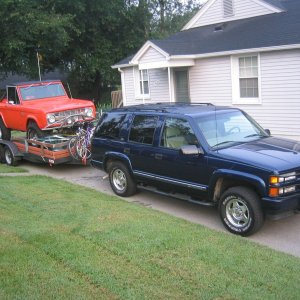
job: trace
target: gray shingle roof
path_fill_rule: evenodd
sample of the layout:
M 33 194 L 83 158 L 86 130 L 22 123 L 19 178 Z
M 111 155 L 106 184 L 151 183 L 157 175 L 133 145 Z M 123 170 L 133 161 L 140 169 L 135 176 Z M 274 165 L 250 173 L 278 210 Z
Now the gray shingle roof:
M 215 32 L 216 25 L 210 25 L 182 31 L 164 40 L 151 41 L 166 52 L 171 55 L 200 54 L 245 49 L 276 46 L 294 44 L 300 44 L 300 0 L 285 0 L 284 4 L 286 11 L 279 13 L 275 13 L 256 17 L 233 21 L 225 23 L 222 31 Z
M 283 5 L 282 1 L 278 0 L 262 0 L 265 2 L 272 5 L 272 6 L 277 7 L 281 9 L 285 9 L 284 5 Z
M 223 24 L 223 30 L 215 32 L 215 27 L 219 24 L 205 26 L 201 27 L 193 28 L 179 32 L 163 40 L 152 40 L 153 43 L 170 55 L 189 55 L 204 54 L 238 50 L 278 46 L 285 45 L 300 44 L 300 0 L 263 0 L 266 2 L 276 4 L 283 4 L 285 10 L 280 13 L 276 13 L 250 18 L 227 22 Z M 124 59 L 122 63 L 129 63 L 130 59 Z

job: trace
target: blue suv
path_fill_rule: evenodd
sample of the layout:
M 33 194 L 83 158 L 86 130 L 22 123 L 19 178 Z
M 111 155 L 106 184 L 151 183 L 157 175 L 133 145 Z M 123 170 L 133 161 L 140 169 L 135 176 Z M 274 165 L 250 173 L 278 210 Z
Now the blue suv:
M 162 104 L 140 105 L 114 109 L 102 116 L 96 128 L 92 142 L 92 166 L 108 171 L 111 188 L 117 195 L 125 197 L 132 195 L 139 189 L 145 189 L 204 205 L 217 207 L 223 224 L 230 232 L 244 236 L 252 234 L 262 226 L 266 215 L 276 218 L 300 211 L 300 142 L 273 137 L 244 112 L 235 108 L 215 106 L 209 103 L 189 104 Z

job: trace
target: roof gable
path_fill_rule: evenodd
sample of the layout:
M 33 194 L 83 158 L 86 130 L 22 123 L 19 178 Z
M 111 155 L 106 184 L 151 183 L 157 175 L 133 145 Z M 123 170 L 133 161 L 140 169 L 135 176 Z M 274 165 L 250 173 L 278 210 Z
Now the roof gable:
M 282 5 L 280 4 L 279 0 L 233 0 L 229 1 L 223 0 L 209 0 L 189 22 L 184 26 L 183 30 L 185 30 L 197 27 L 226 22 L 235 20 L 242 19 L 275 13 L 278 13 L 283 11 Z M 233 14 L 228 15 L 224 15 L 225 7 L 228 7 L 228 5 L 232 5 L 233 10 Z

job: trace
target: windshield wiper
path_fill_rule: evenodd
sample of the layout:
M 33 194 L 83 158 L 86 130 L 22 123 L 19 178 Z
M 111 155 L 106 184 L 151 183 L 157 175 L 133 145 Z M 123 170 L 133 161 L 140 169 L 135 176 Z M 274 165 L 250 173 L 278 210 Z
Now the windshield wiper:
M 258 134 L 251 134 L 246 136 L 243 138 L 256 137 L 256 136 L 259 137 L 264 137 L 264 135 Z
M 215 145 L 211 147 L 214 148 L 215 148 L 222 145 L 229 143 L 241 143 L 237 141 L 224 141 L 219 143 L 218 143 Z

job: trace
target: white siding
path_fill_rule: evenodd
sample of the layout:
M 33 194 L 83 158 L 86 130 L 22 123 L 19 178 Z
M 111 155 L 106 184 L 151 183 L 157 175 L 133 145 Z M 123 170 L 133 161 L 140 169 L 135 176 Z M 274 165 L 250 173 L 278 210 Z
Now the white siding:
M 135 103 L 135 95 L 134 80 L 134 76 L 133 69 L 132 67 L 130 68 L 123 69 L 124 73 L 125 91 L 126 95 L 125 96 L 126 100 L 125 102 L 127 106 L 130 105 L 134 105 Z M 124 98 L 124 95 L 123 96 Z
M 149 48 L 141 58 L 140 57 L 139 63 L 141 64 L 148 63 L 165 61 L 166 59 L 166 57 L 156 50 L 154 48 L 150 47 Z
M 191 28 L 196 27 L 204 26 L 205 25 L 221 23 L 230 21 L 235 20 L 253 17 L 268 14 L 273 13 L 273 11 L 251 0 L 233 0 L 233 7 L 234 15 L 231 17 L 224 17 L 223 0 L 217 0 L 194 24 Z
M 261 53 L 261 83 L 262 105 L 257 107 L 246 106 L 245 110 L 254 116 L 265 128 L 269 128 L 273 134 L 291 137 L 300 141 L 300 50 L 292 50 L 288 51 Z
M 170 100 L 169 91 L 168 74 L 168 70 L 166 69 L 151 69 L 150 71 L 149 69 L 150 85 L 150 101 L 148 102 L 169 102 Z
M 226 105 L 231 104 L 232 95 L 231 80 L 231 76 L 230 57 L 217 57 L 205 59 L 197 60 L 195 66 L 191 68 L 189 73 L 190 83 L 190 92 L 191 102 L 209 102 L 220 105 Z
M 260 53 L 261 67 L 261 88 L 262 104 L 256 105 L 238 105 L 236 106 L 246 111 L 264 127 L 270 129 L 273 135 L 282 136 L 295 139 L 300 141 L 300 49 L 295 50 Z M 197 60 L 195 67 L 190 69 L 190 90 L 192 102 L 210 102 L 217 105 L 221 105 L 232 106 L 232 95 L 230 57 L 213 58 Z
M 144 99 L 145 103 L 168 102 L 170 101 L 169 93 L 168 72 L 166 69 L 152 69 L 148 71 L 149 75 L 150 93 L 150 99 Z M 124 72 L 125 92 L 126 104 L 127 106 L 131 105 L 142 104 L 144 100 L 141 98 L 136 98 L 135 93 L 135 86 L 139 84 L 139 82 L 135 82 L 137 76 L 133 76 L 136 74 L 137 75 L 138 70 L 134 70 L 133 68 L 127 68 L 123 70 Z

